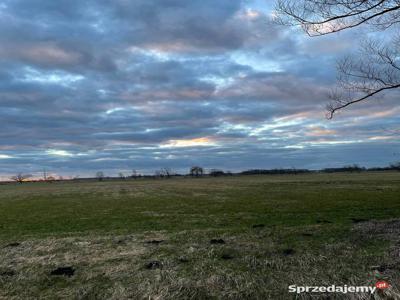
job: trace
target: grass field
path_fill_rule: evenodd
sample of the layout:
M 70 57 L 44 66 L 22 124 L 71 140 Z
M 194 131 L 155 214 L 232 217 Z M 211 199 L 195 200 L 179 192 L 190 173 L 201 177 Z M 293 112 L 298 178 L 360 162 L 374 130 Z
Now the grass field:
M 373 299 L 400 299 L 400 172 L 372 173 L 356 173 L 259 176 L 239 176 L 215 178 L 186 178 L 129 180 L 123 181 L 35 183 L 0 185 L 0 299 L 239 299 L 309 299 L 309 295 L 288 294 L 288 285 L 374 285 L 377 280 L 384 279 L 391 283 L 391 288 L 375 294 Z M 331 295 L 325 299 L 372 299 L 369 294 Z M 71 276 L 50 274 L 59 267 L 71 267 L 74 272 Z M 313 299 L 324 299 L 324 295 L 318 294 Z

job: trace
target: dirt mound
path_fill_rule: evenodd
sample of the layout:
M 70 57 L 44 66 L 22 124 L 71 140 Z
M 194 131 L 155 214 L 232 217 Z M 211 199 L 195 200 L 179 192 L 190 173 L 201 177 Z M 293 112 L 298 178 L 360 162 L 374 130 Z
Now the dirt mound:
M 75 269 L 71 267 L 59 267 L 51 272 L 50 275 L 55 276 L 65 276 L 72 277 L 74 275 L 75 271 Z

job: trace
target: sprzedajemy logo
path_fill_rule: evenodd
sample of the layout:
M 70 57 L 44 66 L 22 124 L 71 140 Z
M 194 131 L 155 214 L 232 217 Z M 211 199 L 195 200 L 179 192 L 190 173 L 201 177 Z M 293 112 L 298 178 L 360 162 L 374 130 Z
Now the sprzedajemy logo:
M 344 294 L 351 293 L 368 293 L 373 294 L 378 289 L 385 289 L 390 286 L 388 282 L 384 281 L 379 281 L 373 286 L 361 286 L 341 285 L 319 286 L 303 286 L 291 285 L 287 288 L 289 288 L 289 293 L 295 293 L 299 294 L 304 293 L 340 293 Z

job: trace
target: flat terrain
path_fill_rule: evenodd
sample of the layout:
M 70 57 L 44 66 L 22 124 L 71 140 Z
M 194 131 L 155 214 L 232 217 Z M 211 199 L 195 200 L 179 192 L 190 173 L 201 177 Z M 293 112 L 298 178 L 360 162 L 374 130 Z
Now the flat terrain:
M 154 179 L 88 182 L 31 183 L 0 185 L 0 299 L 260 299 L 293 299 L 297 296 L 288 293 L 288 285 L 374 285 L 377 280 L 384 279 L 391 283 L 391 288 L 375 294 L 375 299 L 400 299 L 400 172 L 254 176 L 240 176 L 213 178 L 192 178 Z M 331 295 L 329 299 L 371 299 L 368 294 Z M 296 299 L 310 299 L 307 295 L 302 294 Z M 323 299 L 324 295 L 314 295 L 314 299 Z

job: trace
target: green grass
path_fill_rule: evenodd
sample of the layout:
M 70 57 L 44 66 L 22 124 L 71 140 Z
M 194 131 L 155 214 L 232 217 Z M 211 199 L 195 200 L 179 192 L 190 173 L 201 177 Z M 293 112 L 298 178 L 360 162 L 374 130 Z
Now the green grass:
M 357 173 L 228 177 L 191 179 L 185 178 L 90 182 L 35 183 L 0 185 L 0 257 L 4 258 L 0 263 L 0 298 L 97 299 L 151 298 L 158 299 L 200 298 L 259 299 L 292 299 L 287 292 L 288 284 L 373 284 L 378 277 L 393 281 L 398 280 L 398 264 L 391 251 L 398 241 L 389 232 L 374 236 L 374 220 L 400 219 L 400 172 L 378 172 L 373 173 Z M 73 265 L 78 273 L 70 278 L 50 276 L 49 271 L 60 265 Z M 160 260 L 163 269 L 148 270 L 143 266 L 150 260 Z M 210 238 L 223 238 L 226 243 L 221 245 L 210 245 Z M 395 265 L 381 272 L 374 270 L 373 266 L 385 264 Z M 153 238 L 164 240 L 158 247 L 145 242 Z M 14 276 L 1 276 L 1 269 L 15 271 Z M 394 283 L 390 294 L 395 296 L 399 288 Z M 20 242 L 18 247 L 3 247 L 11 242 Z M 294 249 L 294 254 L 284 255 L 284 249 Z M 353 218 L 367 220 L 355 225 Z M 252 228 L 262 223 L 264 227 Z

